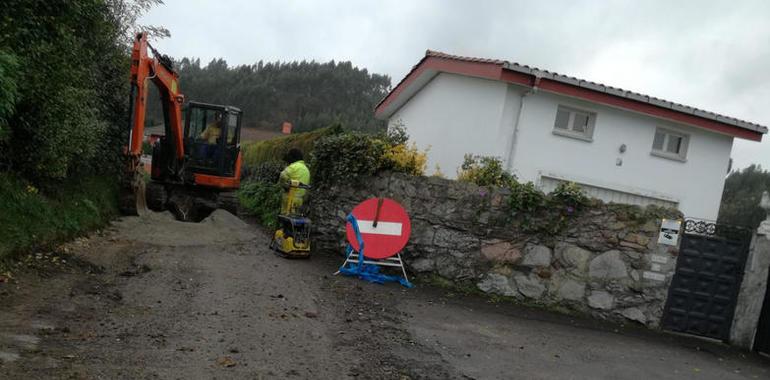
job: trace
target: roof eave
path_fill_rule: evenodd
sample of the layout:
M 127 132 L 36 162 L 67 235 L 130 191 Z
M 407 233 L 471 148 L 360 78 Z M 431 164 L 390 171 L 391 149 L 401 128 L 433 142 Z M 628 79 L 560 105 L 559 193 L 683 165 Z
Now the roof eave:
M 720 115 L 695 108 L 642 94 L 596 83 L 532 68 L 513 63 L 505 62 L 504 65 L 505 69 L 541 78 L 549 79 L 558 82 L 587 89 L 593 91 L 605 93 L 610 95 L 644 103 L 682 113 L 749 130 L 763 134 L 768 134 L 768 128 L 765 126 L 741 120 Z

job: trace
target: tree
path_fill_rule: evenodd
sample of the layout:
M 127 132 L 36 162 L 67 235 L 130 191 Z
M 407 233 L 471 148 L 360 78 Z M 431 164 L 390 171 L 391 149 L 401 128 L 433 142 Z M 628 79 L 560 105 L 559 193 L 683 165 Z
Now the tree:
M 123 158 L 121 148 L 127 140 L 128 58 L 123 32 L 132 28 L 137 16 L 136 11 L 112 8 L 117 4 L 138 4 L 143 10 L 159 1 L 77 0 L 5 0 L 0 18 L 0 84 L 3 94 L 0 98 L 0 170 L 14 172 L 41 185 L 53 185 L 61 179 L 86 173 L 113 173 L 117 171 Z
M 759 204 L 763 191 L 770 191 L 770 172 L 763 170 L 759 165 L 752 165 L 744 169 L 731 172 L 726 179 L 722 199 L 718 220 L 723 223 L 745 226 L 753 228 L 758 227 L 761 221 L 765 219 L 765 212 L 759 206 Z
M 138 32 L 143 31 L 147 32 L 150 39 L 157 38 L 165 38 L 170 37 L 170 31 L 162 26 L 146 25 L 142 25 L 138 24 L 138 19 L 155 6 L 164 4 L 163 0 L 106 0 L 109 6 L 116 23 L 119 42 L 130 48 Z
M 352 129 L 367 131 L 384 131 L 385 123 L 374 118 L 374 107 L 387 93 L 390 87 L 390 79 L 387 75 L 371 74 L 365 69 L 355 67 L 349 62 L 334 62 L 319 63 L 314 61 L 288 62 L 258 62 L 252 65 L 229 66 L 224 59 L 214 59 L 202 68 L 199 59 L 183 58 L 175 63 L 180 76 L 180 87 L 187 100 L 237 106 L 244 111 L 245 126 L 278 129 L 283 121 L 293 122 L 295 131 L 308 131 L 338 123 Z M 162 111 L 157 93 L 148 100 L 149 117 L 147 122 L 156 123 L 162 122 Z

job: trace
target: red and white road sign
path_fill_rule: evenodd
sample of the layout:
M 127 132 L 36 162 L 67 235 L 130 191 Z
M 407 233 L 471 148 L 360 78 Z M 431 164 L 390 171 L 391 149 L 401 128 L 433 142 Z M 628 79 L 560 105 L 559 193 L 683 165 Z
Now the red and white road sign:
M 357 205 L 352 212 L 358 223 L 360 233 L 364 242 L 364 256 L 373 259 L 384 259 L 395 255 L 401 251 L 407 243 L 411 232 L 411 223 L 408 215 L 402 206 L 394 200 L 387 198 L 371 198 Z M 347 239 L 356 251 L 359 251 L 359 245 L 351 224 L 346 224 Z

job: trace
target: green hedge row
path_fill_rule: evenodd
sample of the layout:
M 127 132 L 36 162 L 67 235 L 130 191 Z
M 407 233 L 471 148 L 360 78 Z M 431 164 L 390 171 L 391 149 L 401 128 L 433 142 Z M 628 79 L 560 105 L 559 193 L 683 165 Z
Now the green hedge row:
M 290 148 L 297 148 L 302 150 L 307 160 L 308 160 L 317 140 L 321 138 L 342 132 L 341 126 L 333 126 L 303 133 L 299 133 L 267 140 L 259 141 L 243 144 L 242 148 L 244 160 L 243 164 L 247 168 L 256 168 L 262 163 L 274 161 L 281 161 Z

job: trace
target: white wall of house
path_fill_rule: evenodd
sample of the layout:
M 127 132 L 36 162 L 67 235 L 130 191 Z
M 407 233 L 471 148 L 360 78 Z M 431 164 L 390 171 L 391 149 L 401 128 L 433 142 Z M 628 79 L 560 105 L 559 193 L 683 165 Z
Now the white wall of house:
M 507 148 L 506 140 L 510 139 L 510 135 L 518 108 L 518 92 L 509 90 L 509 86 L 503 82 L 480 79 L 451 74 L 441 73 L 436 76 L 396 112 L 389 118 L 389 125 L 401 122 L 409 133 L 411 141 L 415 142 L 420 149 L 430 148 L 427 172 L 432 175 L 437 164 L 446 177 L 454 178 L 462 162 L 465 153 L 503 157 Z
M 522 180 L 543 184 L 549 178 L 566 179 L 596 187 L 676 203 L 687 216 L 711 219 L 716 219 L 720 203 L 732 145 L 731 137 L 630 112 L 548 93 L 538 92 L 525 98 L 513 160 L 513 172 Z M 593 112 L 596 116 L 592 142 L 554 134 L 554 122 L 559 104 Z M 651 155 L 656 126 L 681 132 L 690 136 L 685 162 Z M 620 146 L 626 144 L 626 152 L 620 153 Z
M 517 139 L 513 142 L 513 133 L 524 89 L 501 82 L 442 73 L 434 78 L 389 118 L 390 125 L 401 121 L 415 143 L 422 149 L 430 147 L 428 172 L 433 173 L 436 164 L 447 177 L 454 178 L 465 153 L 496 156 L 506 161 L 513 154 L 509 167 L 522 181 L 533 181 L 547 190 L 560 180 L 574 181 L 588 186 L 592 195 L 606 200 L 645 204 L 675 204 L 688 216 L 716 220 L 731 150 L 733 138 L 696 128 L 657 119 L 647 116 L 545 92 L 537 92 L 524 97 Z M 554 122 L 559 104 L 596 113 L 594 129 L 591 142 L 554 134 Z M 689 138 L 686 161 L 674 160 L 651 155 L 656 126 L 687 134 Z M 627 149 L 623 154 L 619 150 L 624 143 Z

